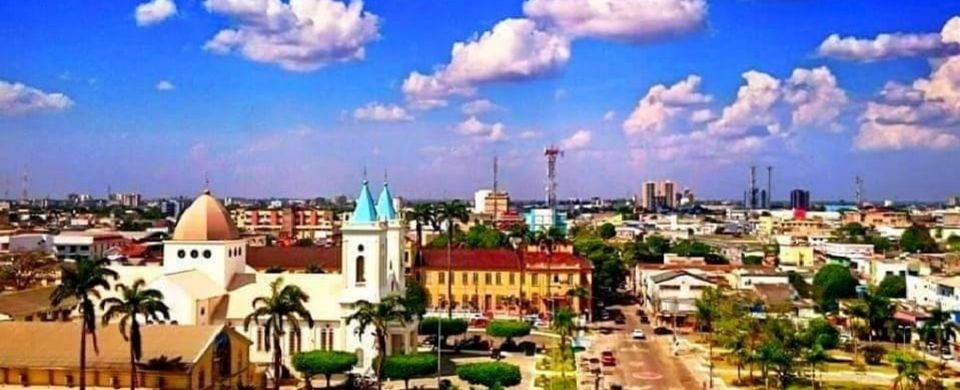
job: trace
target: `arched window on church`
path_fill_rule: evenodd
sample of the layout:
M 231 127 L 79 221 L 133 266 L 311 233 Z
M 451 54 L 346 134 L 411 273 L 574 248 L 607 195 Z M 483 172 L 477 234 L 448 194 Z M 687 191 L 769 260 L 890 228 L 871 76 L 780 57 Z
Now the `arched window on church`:
M 364 256 L 358 256 L 356 259 L 355 271 L 356 273 L 356 284 L 362 284 L 366 282 L 365 273 L 365 263 Z

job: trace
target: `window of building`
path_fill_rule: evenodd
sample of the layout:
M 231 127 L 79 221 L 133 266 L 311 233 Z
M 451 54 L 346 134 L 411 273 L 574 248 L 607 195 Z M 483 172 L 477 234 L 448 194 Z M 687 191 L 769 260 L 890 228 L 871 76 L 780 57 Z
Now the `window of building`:
M 212 252 L 209 250 L 204 250 L 203 253 L 203 257 L 207 259 L 210 259 L 212 256 Z
M 202 370 L 199 371 L 198 380 L 198 386 L 201 390 L 202 389 L 204 388 L 206 383 L 205 372 Z
M 515 273 L 511 272 L 509 274 L 509 283 L 510 285 L 514 285 L 515 283 Z
M 362 284 L 366 282 L 365 275 L 365 261 L 364 256 L 358 256 L 356 259 L 356 263 L 355 267 L 356 273 L 356 284 Z
M 473 282 L 474 284 L 478 284 L 478 274 L 479 273 L 475 272 L 473 274 Z
M 497 285 L 501 285 L 502 284 L 501 273 L 499 272 L 497 272 L 495 276 L 496 283 Z
M 487 272 L 486 274 L 485 272 L 485 276 L 484 280 L 487 285 L 491 285 L 492 283 L 492 277 L 491 273 Z
M 469 277 L 468 273 L 467 272 L 463 272 L 462 274 L 462 278 L 461 278 L 463 286 L 464 285 L 468 285 Z
M 438 275 L 438 284 L 444 284 L 445 282 L 446 276 L 445 272 L 439 272 Z
M 538 284 L 538 274 L 536 273 L 532 273 L 530 276 L 532 286 L 537 286 Z
M 195 250 L 191 250 L 190 254 L 191 258 L 195 259 L 199 257 L 199 253 L 198 250 L 194 249 Z
M 572 273 L 567 275 L 567 284 L 571 284 L 572 285 L 574 280 L 574 276 Z
M 365 248 L 364 245 L 360 244 L 359 246 L 358 244 L 358 252 L 363 252 Z
M 182 249 L 180 250 L 178 250 L 177 255 L 178 258 L 182 259 L 186 257 L 186 251 Z

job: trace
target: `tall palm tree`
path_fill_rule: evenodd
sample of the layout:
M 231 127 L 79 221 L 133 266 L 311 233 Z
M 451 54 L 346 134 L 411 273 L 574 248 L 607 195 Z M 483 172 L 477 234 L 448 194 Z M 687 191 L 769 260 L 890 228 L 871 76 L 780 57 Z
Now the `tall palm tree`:
M 713 341 L 712 337 L 713 333 L 713 323 L 717 316 L 718 306 L 722 295 L 718 290 L 708 287 L 702 292 L 701 297 L 695 300 L 695 315 L 699 332 L 707 331 L 708 356 L 710 372 L 709 377 L 710 387 L 713 388 Z
M 560 351 L 558 363 L 561 371 L 561 377 L 565 379 L 565 372 L 567 352 L 570 337 L 576 329 L 575 318 L 575 313 L 566 306 L 557 311 L 551 323 L 551 327 L 560 337 Z
M 108 297 L 100 302 L 103 324 L 107 325 L 113 318 L 121 317 L 118 325 L 123 338 L 130 342 L 131 390 L 135 390 L 137 383 L 137 374 L 136 365 L 142 357 L 142 341 L 138 316 L 142 317 L 147 320 L 159 321 L 161 316 L 165 319 L 170 319 L 169 309 L 163 301 L 163 295 L 160 291 L 153 289 L 144 289 L 145 283 L 143 279 L 138 279 L 131 285 L 118 284 L 114 288 L 120 293 L 120 297 Z
M 520 273 L 520 279 L 518 284 L 519 292 L 520 317 L 526 314 L 526 299 L 524 291 L 524 285 L 526 280 L 525 273 L 526 263 L 525 265 L 524 257 L 527 247 L 535 238 L 534 234 L 529 229 L 525 223 L 516 223 L 511 226 L 508 234 L 511 241 L 515 243 L 515 251 L 517 252 L 518 266 Z
M 803 357 L 805 362 L 810 365 L 811 371 L 811 382 L 813 385 L 814 389 L 820 388 L 816 377 L 817 367 L 827 360 L 827 355 L 824 349 L 819 343 L 815 343 L 811 348 L 807 349 Z
M 51 293 L 50 300 L 53 306 L 57 306 L 65 300 L 72 297 L 80 302 L 79 309 L 81 316 L 80 371 L 79 386 L 80 390 L 86 390 L 86 337 L 88 333 L 91 335 L 95 351 L 97 350 L 95 309 L 93 299 L 100 299 L 99 289 L 110 289 L 109 279 L 117 279 L 117 273 L 108 268 L 109 263 L 106 259 L 94 260 L 81 259 L 74 262 L 61 264 L 61 282 Z
M 315 325 L 311 314 L 304 305 L 311 298 L 296 285 L 284 285 L 282 276 L 270 283 L 270 295 L 257 297 L 252 300 L 253 311 L 244 318 L 244 330 L 249 329 L 250 322 L 254 322 L 257 326 L 261 326 L 260 321 L 264 319 L 264 337 L 272 340 L 273 350 L 274 389 L 279 390 L 280 386 L 282 358 L 281 345 L 281 338 L 285 333 L 284 321 L 288 323 L 291 331 L 296 337 L 300 337 L 300 321 L 306 321 L 310 329 Z
M 422 265 L 423 230 L 423 227 L 428 225 L 432 226 L 434 225 L 433 221 L 435 217 L 433 205 L 426 203 L 422 203 L 414 206 L 412 210 L 406 213 L 407 219 L 415 223 L 417 252 L 416 257 L 416 265 L 418 266 Z
M 387 330 L 390 323 L 398 322 L 402 325 L 411 320 L 412 316 L 405 308 L 405 301 L 403 297 L 396 295 L 388 295 L 379 302 L 373 303 L 363 300 L 356 302 L 356 311 L 345 319 L 347 323 L 357 322 L 356 334 L 361 340 L 368 327 L 373 327 L 373 333 L 378 354 L 375 369 L 377 378 L 378 390 L 381 386 L 383 363 L 386 357 L 387 339 L 386 341 Z
M 452 272 L 452 247 L 454 231 L 457 229 L 457 222 L 466 223 L 469 219 L 469 212 L 466 205 L 458 200 L 441 203 L 434 206 L 435 219 L 439 222 L 446 224 L 447 242 L 447 263 L 446 280 L 447 288 L 448 318 L 452 318 L 453 305 L 452 282 L 453 277 Z
M 557 246 L 566 242 L 566 237 L 559 228 L 552 226 L 548 229 L 539 231 L 536 235 L 535 239 L 540 249 L 540 251 L 547 254 L 547 287 L 546 295 L 550 301 L 550 313 L 552 319 L 555 309 L 555 300 L 552 295 L 551 286 L 553 282 L 552 268 L 553 256 Z
M 848 326 L 851 333 L 851 339 L 853 343 L 853 362 L 855 366 L 858 360 L 859 344 L 859 339 L 860 329 L 864 327 L 865 323 L 869 321 L 869 306 L 863 301 L 859 300 L 852 303 L 848 306 L 848 313 L 849 317 Z
M 949 343 L 950 339 L 955 338 L 956 333 L 949 313 L 942 310 L 938 303 L 938 307 L 930 312 L 930 318 L 925 320 L 920 330 L 921 334 L 927 335 L 924 341 L 929 343 L 931 335 L 935 339 L 938 347 L 939 364 L 938 365 L 938 372 L 941 378 L 945 364 L 943 357 L 943 348 L 944 342 Z

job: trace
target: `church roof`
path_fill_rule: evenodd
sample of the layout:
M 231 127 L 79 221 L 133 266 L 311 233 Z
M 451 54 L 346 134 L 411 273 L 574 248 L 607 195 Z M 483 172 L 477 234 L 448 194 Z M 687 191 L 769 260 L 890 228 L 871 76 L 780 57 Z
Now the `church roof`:
M 173 235 L 173 240 L 184 241 L 223 241 L 240 239 L 240 235 L 228 212 L 219 201 L 211 195 L 209 191 L 204 191 L 183 213 L 177 225 Z
M 351 222 L 356 223 L 372 223 L 377 221 L 377 212 L 375 208 L 373 199 L 368 187 L 368 182 L 364 180 L 361 192 L 356 202 L 356 206 L 352 216 Z
M 396 219 L 396 211 L 393 205 L 393 197 L 389 189 L 389 185 L 385 182 L 377 203 L 376 210 L 378 217 L 382 220 L 386 220 L 388 221 Z

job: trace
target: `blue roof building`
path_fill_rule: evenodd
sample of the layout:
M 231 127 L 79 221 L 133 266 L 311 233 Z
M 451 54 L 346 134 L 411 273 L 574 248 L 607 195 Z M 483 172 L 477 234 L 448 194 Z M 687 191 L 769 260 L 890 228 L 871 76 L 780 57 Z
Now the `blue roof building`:
M 377 213 L 372 196 L 369 190 L 367 180 L 364 180 L 362 188 L 359 196 L 357 199 L 355 208 L 352 215 L 351 222 L 354 223 L 375 223 L 377 220 Z
M 385 182 L 382 190 L 379 196 L 376 208 L 377 215 L 380 220 L 389 221 L 395 220 L 397 218 L 397 214 L 393 204 L 393 197 L 390 191 L 389 184 Z

